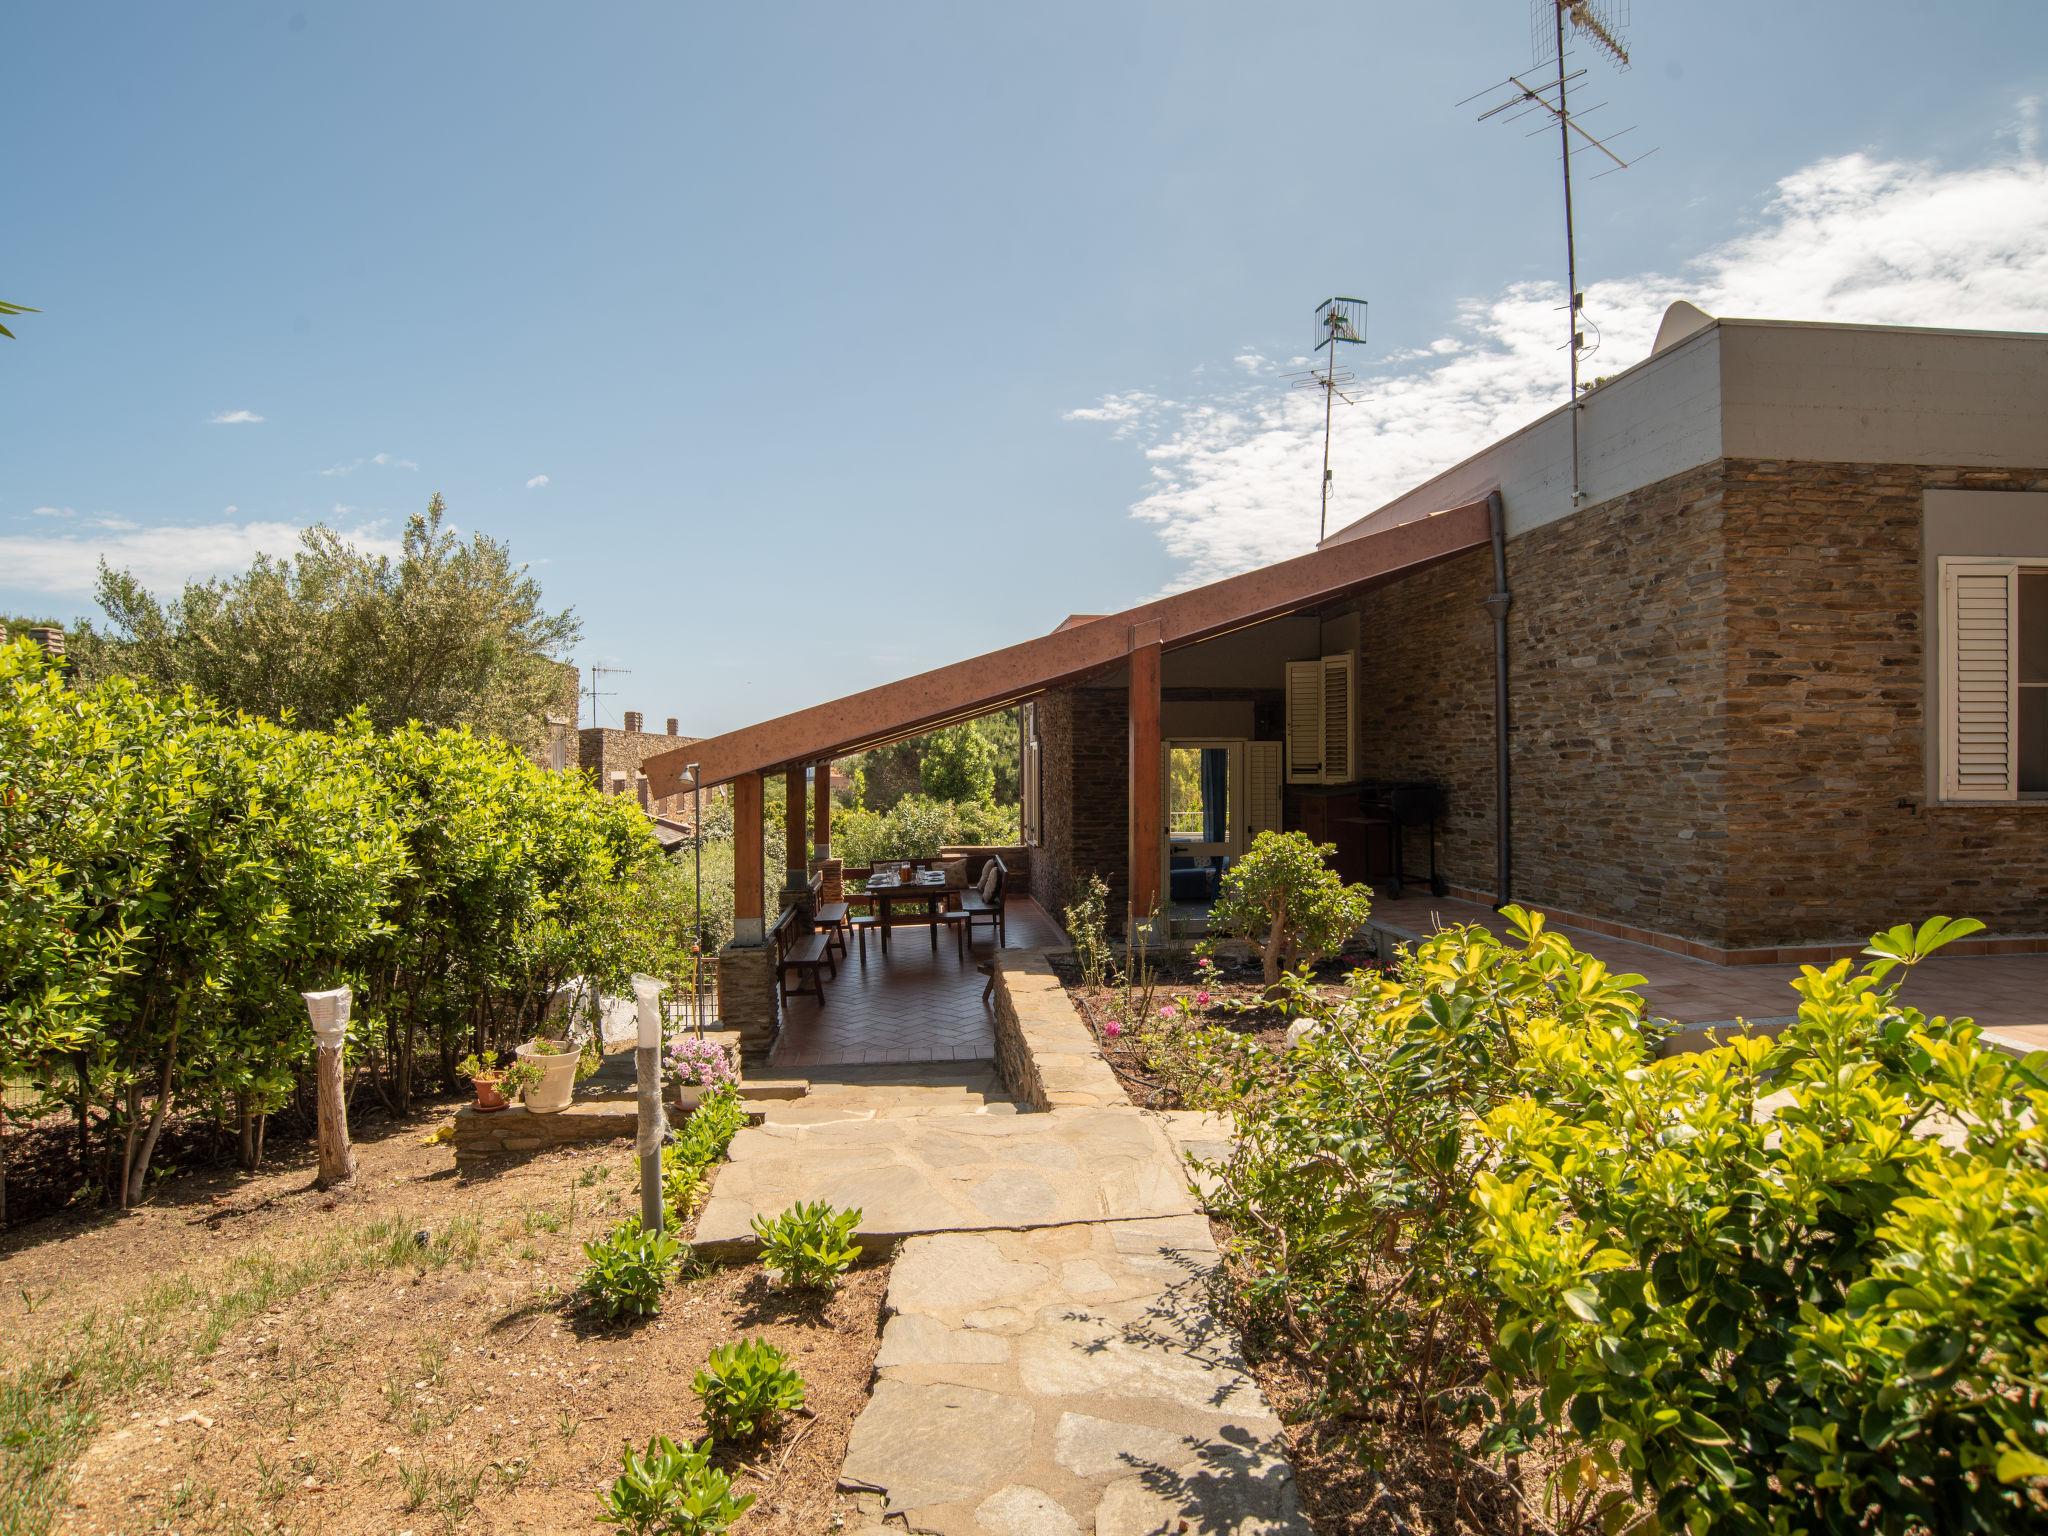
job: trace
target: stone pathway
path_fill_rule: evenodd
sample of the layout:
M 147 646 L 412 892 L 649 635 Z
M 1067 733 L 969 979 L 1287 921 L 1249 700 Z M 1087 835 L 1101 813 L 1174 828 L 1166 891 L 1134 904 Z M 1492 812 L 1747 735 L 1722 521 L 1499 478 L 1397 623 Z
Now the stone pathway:
M 995 1062 L 818 1069 L 798 1097 L 757 1102 L 764 1118 L 735 1137 L 697 1226 L 695 1247 L 714 1257 L 742 1257 L 756 1248 L 750 1221 L 804 1199 L 861 1208 L 860 1240 L 894 1254 L 873 1394 L 852 1429 L 841 1485 L 858 1496 L 860 1536 L 923 1532 L 954 1536 L 1308 1536 L 1276 1421 L 1209 1300 L 1219 1257 L 1180 1157 L 1217 1155 L 1230 1134 L 1222 1117 L 1148 1115 L 1130 1105 L 1040 955 L 1010 953 L 995 1034 L 1003 1072 L 1028 1102 L 1010 1096 Z
M 842 1482 L 880 1491 L 891 1523 L 872 1526 L 872 1536 L 912 1531 L 983 1536 L 1138 1536 L 1142 1533 L 1306 1533 L 1279 1428 L 1206 1298 L 1216 1254 L 1204 1217 L 1190 1216 L 919 1237 L 904 1244 L 893 1264 L 873 1398 L 854 1426 Z

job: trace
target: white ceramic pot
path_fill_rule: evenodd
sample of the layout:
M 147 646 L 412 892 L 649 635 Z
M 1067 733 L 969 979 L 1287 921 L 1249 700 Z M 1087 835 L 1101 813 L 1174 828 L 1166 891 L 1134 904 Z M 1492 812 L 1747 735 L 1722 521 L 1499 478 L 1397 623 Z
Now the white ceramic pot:
M 699 1106 L 708 1090 L 704 1084 L 678 1084 L 674 1090 L 674 1105 L 680 1111 L 686 1113 L 692 1111 Z
M 518 1047 L 517 1056 L 523 1062 L 532 1062 L 541 1068 L 541 1082 L 526 1091 L 523 1102 L 532 1113 L 555 1113 L 567 1108 L 573 1093 L 579 1053 L 565 1045 L 553 1052 L 538 1052 L 530 1043 Z

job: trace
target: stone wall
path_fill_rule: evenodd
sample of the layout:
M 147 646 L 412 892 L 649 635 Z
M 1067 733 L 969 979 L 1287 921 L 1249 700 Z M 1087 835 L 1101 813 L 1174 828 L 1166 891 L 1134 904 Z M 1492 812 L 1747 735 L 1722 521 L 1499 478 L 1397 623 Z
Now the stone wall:
M 1001 953 L 995 977 L 994 999 L 997 1064 L 1005 1087 L 1025 1104 L 1038 1111 L 1129 1104 L 1115 1074 L 1098 1052 L 1094 1036 L 1072 1003 L 1044 951 L 1009 951 Z
M 468 1105 L 457 1112 L 454 1123 L 454 1153 L 458 1174 L 476 1174 L 500 1158 L 528 1155 L 556 1147 L 595 1140 L 632 1139 L 637 1133 L 637 1103 L 631 1099 L 574 1102 L 559 1112 L 538 1115 L 521 1105 L 486 1113 Z
M 624 793 L 632 797 L 638 794 L 638 776 L 646 759 L 693 743 L 697 738 L 673 734 L 591 727 L 578 730 L 576 748 L 578 764 L 606 794 L 613 792 L 615 775 L 624 774 Z M 690 793 L 683 792 L 649 801 L 649 809 L 656 814 L 688 821 L 693 803 Z M 704 792 L 706 804 L 727 791 L 723 785 Z M 639 722 L 639 715 L 628 713 L 628 721 Z
M 1042 839 L 1030 859 L 1030 893 L 1056 921 L 1073 898 L 1077 882 L 1093 871 L 1101 873 L 1109 886 L 1111 925 L 1120 928 L 1128 891 L 1127 698 L 1120 689 L 1072 688 L 1052 691 L 1039 699 L 1042 787 Z
M 1742 947 L 1858 938 L 1884 926 L 1937 913 L 1980 917 L 1998 934 L 2048 933 L 2048 804 L 1941 805 L 1928 798 L 1926 671 L 1932 625 L 1923 610 L 1923 496 L 1928 489 L 2048 490 L 2048 469 L 2001 471 L 1886 465 L 1729 461 L 1725 468 L 1730 621 L 1727 690 L 1728 779 L 1727 943 Z
M 1727 929 L 1723 844 L 1727 821 L 1723 492 L 1718 464 L 1685 473 L 1524 534 L 1508 545 L 1515 896 L 1644 930 L 1717 940 Z M 1496 883 L 1492 618 L 1481 605 L 1492 588 L 1491 552 L 1481 549 L 1373 591 L 1361 599 L 1360 761 L 1364 778 L 1430 777 L 1446 783 L 1450 807 L 1439 837 L 1440 862 L 1451 883 L 1489 893 Z M 1427 858 L 1422 833 L 1410 833 L 1409 868 Z

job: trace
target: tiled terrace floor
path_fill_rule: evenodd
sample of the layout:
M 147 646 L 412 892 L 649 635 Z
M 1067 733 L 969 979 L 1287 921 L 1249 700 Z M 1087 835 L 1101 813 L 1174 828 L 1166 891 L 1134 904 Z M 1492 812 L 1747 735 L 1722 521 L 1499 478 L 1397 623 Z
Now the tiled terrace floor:
M 935 953 L 924 925 L 907 922 L 895 931 L 887 957 L 882 955 L 877 935 L 869 934 L 865 970 L 857 944 L 834 980 L 826 982 L 824 1005 L 809 997 L 792 997 L 771 1061 L 775 1067 L 792 1069 L 838 1064 L 992 1059 L 994 1055 L 993 1018 L 981 995 L 987 979 L 975 966 L 995 952 L 995 941 L 986 928 L 977 926 L 975 941 L 963 963 L 954 936 L 942 931 Z M 1008 940 L 1012 950 L 1065 943 L 1057 925 L 1028 897 L 1008 901 Z
M 1685 1024 L 1711 1024 L 1739 1017 L 1756 1020 L 1785 1018 L 1796 1011 L 1797 999 L 1788 984 L 1801 973 L 1799 965 L 1718 965 L 1629 941 L 1557 925 L 1580 948 L 1601 958 L 1612 970 L 1645 976 L 1643 992 L 1655 1013 Z M 2048 955 L 1937 957 L 1916 967 L 1906 983 L 1905 999 L 1929 1014 L 1972 1017 L 1989 1032 L 2030 1050 L 2048 1048 Z M 1489 907 L 1464 901 L 1409 894 L 1397 900 L 1380 893 L 1374 900 L 1373 921 L 1414 935 L 1452 923 L 1473 922 L 1502 932 L 1501 920 Z

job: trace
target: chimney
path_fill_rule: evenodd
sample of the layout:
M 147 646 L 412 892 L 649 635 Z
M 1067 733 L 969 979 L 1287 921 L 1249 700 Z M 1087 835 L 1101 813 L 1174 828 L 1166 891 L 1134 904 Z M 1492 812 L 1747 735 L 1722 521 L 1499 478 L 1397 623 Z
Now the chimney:
M 653 810 L 650 780 L 644 772 L 636 774 L 636 787 L 638 800 L 642 809 L 651 815 Z
M 666 721 L 666 734 L 671 737 L 679 735 L 679 720 L 675 717 L 669 717 Z
M 629 711 L 624 713 L 624 730 L 629 733 L 639 734 L 642 730 L 643 724 L 643 716 L 641 712 Z
M 64 630 L 56 627 L 31 627 L 24 632 L 28 638 L 39 646 L 51 659 L 62 659 L 65 655 Z

